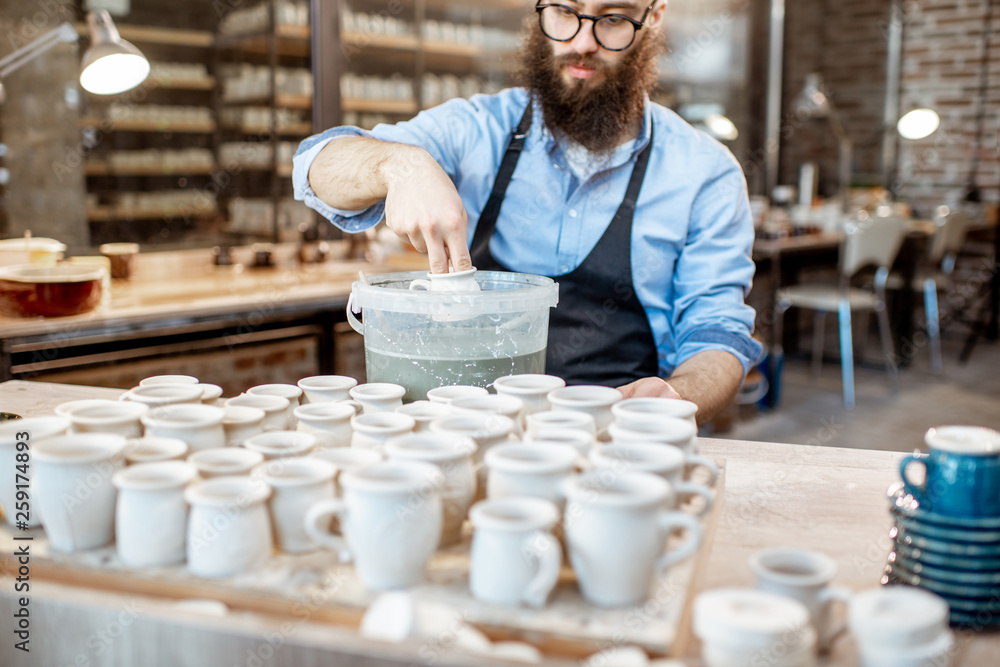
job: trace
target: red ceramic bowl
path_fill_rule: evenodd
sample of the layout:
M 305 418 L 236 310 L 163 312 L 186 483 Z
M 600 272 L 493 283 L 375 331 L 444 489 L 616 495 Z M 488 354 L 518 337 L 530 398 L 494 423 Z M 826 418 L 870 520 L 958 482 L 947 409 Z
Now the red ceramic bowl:
M 102 281 L 105 271 L 102 267 L 63 265 L 52 266 L 16 265 L 0 268 L 0 313 L 9 316 L 32 317 L 36 316 L 53 317 L 75 315 L 92 311 L 98 304 L 102 295 Z

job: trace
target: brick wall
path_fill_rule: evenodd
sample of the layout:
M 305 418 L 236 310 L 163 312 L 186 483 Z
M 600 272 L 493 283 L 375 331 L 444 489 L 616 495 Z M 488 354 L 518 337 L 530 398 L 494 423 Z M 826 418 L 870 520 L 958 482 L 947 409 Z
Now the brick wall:
M 787 4 L 783 101 L 783 131 L 780 173 L 781 183 L 796 183 L 801 163 L 812 160 L 820 164 L 821 194 L 836 192 L 837 149 L 829 130 L 822 121 L 797 118 L 793 102 L 809 72 L 821 72 L 834 103 L 855 146 L 853 166 L 855 184 L 880 183 L 882 110 L 884 102 L 887 23 L 891 4 L 889 0 L 803 0 Z M 933 136 L 919 142 L 899 141 L 898 197 L 911 202 L 920 214 L 939 204 L 960 199 L 966 189 L 973 156 L 984 21 L 988 0 L 915 0 L 904 3 L 903 69 L 900 96 L 901 113 L 918 105 L 936 108 L 942 116 L 942 127 Z M 994 10 L 985 134 L 977 182 L 986 200 L 997 201 L 1000 185 L 997 138 L 1000 115 L 1000 3 L 994 0 Z

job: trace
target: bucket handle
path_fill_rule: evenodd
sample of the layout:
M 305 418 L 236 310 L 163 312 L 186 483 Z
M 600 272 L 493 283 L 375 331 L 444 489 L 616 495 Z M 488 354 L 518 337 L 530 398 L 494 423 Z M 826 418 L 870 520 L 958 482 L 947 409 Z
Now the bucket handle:
M 356 317 L 353 310 L 353 291 L 349 296 L 346 309 L 346 314 L 348 322 L 352 328 L 358 333 L 364 336 L 364 330 L 363 325 Z

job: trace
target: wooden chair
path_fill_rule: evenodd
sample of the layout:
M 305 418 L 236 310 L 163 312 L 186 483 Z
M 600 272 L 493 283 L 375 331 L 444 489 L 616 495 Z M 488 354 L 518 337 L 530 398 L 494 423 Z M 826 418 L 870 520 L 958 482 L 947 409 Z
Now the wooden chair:
M 889 271 L 907 232 L 907 222 L 898 216 L 870 217 L 863 213 L 845 225 L 845 238 L 840 249 L 839 279 L 837 284 L 802 284 L 782 288 L 777 291 L 775 332 L 780 350 L 784 312 L 793 307 L 815 310 L 813 341 L 813 372 L 818 375 L 822 361 L 825 316 L 829 312 L 838 312 L 844 406 L 848 409 L 853 409 L 855 402 L 853 363 L 852 315 L 854 311 L 875 311 L 878 320 L 883 353 L 892 391 L 898 391 L 898 377 L 885 302 L 885 286 Z M 873 284 L 867 289 L 852 287 L 850 281 L 860 270 L 873 265 L 877 268 Z
M 886 283 L 886 288 L 890 290 L 910 289 L 915 292 L 923 292 L 927 332 L 930 350 L 932 372 L 939 374 L 943 371 L 940 338 L 940 320 L 937 294 L 939 290 L 946 291 L 950 282 L 956 259 L 964 244 L 970 220 L 969 216 L 963 211 L 952 211 L 946 206 L 942 206 L 937 209 L 934 219 L 935 229 L 930 241 L 926 261 L 922 263 L 910 286 L 905 286 L 903 277 L 896 273 L 891 273 Z

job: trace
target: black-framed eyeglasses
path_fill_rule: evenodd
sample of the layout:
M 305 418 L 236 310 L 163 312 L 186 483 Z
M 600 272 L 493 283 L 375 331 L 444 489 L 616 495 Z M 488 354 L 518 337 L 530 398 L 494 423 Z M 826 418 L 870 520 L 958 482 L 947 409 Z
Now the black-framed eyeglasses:
M 597 16 L 581 14 L 570 7 L 560 4 L 545 3 L 536 5 L 535 10 L 539 16 L 540 29 L 546 37 L 555 41 L 564 42 L 571 41 L 579 33 L 584 19 L 590 20 L 595 41 L 602 47 L 611 51 L 621 51 L 627 49 L 634 41 L 636 32 L 642 28 L 650 11 L 655 4 L 655 0 L 645 10 L 640 20 L 614 13 Z

